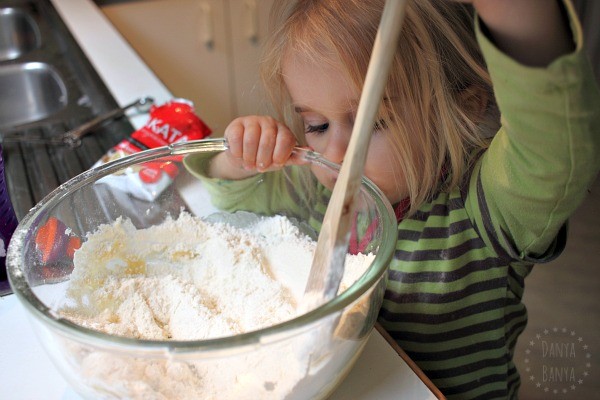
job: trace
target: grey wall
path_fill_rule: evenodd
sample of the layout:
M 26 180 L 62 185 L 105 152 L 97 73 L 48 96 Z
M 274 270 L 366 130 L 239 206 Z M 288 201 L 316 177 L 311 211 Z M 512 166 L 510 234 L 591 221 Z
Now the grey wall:
M 577 11 L 581 21 L 584 33 L 585 48 L 590 57 L 598 81 L 600 82 L 600 1 L 596 0 L 573 0 L 573 3 Z

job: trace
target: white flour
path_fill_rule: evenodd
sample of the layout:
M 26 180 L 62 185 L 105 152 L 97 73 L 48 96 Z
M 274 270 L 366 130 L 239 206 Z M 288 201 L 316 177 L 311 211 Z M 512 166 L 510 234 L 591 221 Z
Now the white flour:
M 285 217 L 265 217 L 244 230 L 221 223 L 210 223 L 184 213 L 178 218 L 144 230 L 138 230 L 127 220 L 118 220 L 111 225 L 104 225 L 94 232 L 75 254 L 75 266 L 67 292 L 70 302 L 61 309 L 64 316 L 80 325 L 111 334 L 152 340 L 194 340 L 224 337 L 252 331 L 283 322 L 297 316 L 316 244 Z M 306 373 L 311 343 L 280 343 L 267 351 L 251 352 L 239 358 L 239 362 L 222 364 L 218 359 L 200 362 L 117 357 L 104 353 L 79 350 L 76 356 L 86 375 L 118 397 L 153 399 L 193 399 L 285 398 Z M 348 256 L 341 292 L 360 277 L 374 256 Z

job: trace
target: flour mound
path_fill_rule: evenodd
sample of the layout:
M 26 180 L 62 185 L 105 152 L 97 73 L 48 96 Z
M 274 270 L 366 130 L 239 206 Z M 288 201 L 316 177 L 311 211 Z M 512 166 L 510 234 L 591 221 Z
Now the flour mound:
M 113 335 L 152 340 L 204 340 L 236 335 L 275 325 L 296 317 L 301 311 L 300 304 L 317 243 L 286 218 L 279 216 L 259 218 L 243 227 L 198 218 L 182 212 L 177 219 L 168 218 L 163 224 L 139 230 L 129 220 L 119 219 L 109 225 L 103 225 L 89 235 L 74 257 L 74 268 L 67 290 L 68 301 L 60 310 L 62 316 L 82 326 Z M 285 398 L 309 370 L 310 355 L 315 346 L 315 335 L 307 334 L 295 341 L 277 343 L 267 348 L 234 356 L 235 362 L 218 360 L 186 361 L 132 357 L 74 346 L 69 350 L 93 385 L 119 397 L 151 399 L 194 399 Z M 339 292 L 344 291 L 361 276 L 372 261 L 374 255 L 347 256 L 346 269 Z
M 300 231 L 289 219 L 279 216 L 264 218 L 247 228 L 239 228 L 223 223 L 209 223 L 183 212 L 178 219 L 168 219 L 162 224 L 138 231 L 129 220 L 119 219 L 111 225 L 104 225 L 92 234 L 76 254 L 68 294 L 73 304 L 63 309 L 63 315 L 78 324 L 110 334 L 151 340 L 199 340 L 229 336 L 252 331 L 277 324 L 296 317 L 316 245 L 314 241 Z M 370 263 L 372 256 L 357 255 L 349 258 L 341 291 L 353 283 Z

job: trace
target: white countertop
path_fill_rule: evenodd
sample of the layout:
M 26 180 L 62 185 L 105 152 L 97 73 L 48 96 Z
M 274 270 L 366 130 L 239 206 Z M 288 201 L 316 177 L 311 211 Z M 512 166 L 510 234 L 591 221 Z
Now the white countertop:
M 173 97 L 168 90 L 120 35 L 91 0 L 51 0 L 55 7 L 118 103 L 122 106 L 142 96 L 153 96 L 159 105 Z M 25 314 L 25 310 L 18 302 L 14 294 L 0 298 L 0 377 L 1 397 L 6 394 L 13 400 L 26 399 L 66 400 L 81 399 L 68 385 L 56 369 L 40 345 Z M 378 331 L 374 331 L 356 365 L 330 400 L 355 399 L 415 399 L 424 400 L 437 398 L 423 381 L 399 355 Z M 130 120 L 136 129 L 147 121 L 147 116 L 142 115 Z
M 18 301 L 15 295 L 0 297 L 0 398 L 15 400 L 81 400 L 80 396 L 70 388 L 46 354 L 34 332 L 24 308 Z M 417 399 L 422 400 L 437 399 L 432 393 L 402 359 L 395 352 L 378 332 L 374 331 L 356 365 L 333 396 L 328 400 L 367 399 Z

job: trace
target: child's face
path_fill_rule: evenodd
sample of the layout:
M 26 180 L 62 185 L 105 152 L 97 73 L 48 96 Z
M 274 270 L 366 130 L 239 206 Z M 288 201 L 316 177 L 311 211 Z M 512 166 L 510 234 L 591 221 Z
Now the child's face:
M 360 94 L 351 88 L 336 69 L 330 66 L 313 64 L 294 57 L 288 57 L 283 69 L 286 85 L 292 98 L 294 108 L 303 121 L 308 145 L 331 162 L 342 163 L 350 139 L 358 105 Z M 390 136 L 392 133 L 386 130 L 377 129 L 373 132 L 367 156 L 364 173 L 370 179 L 384 192 L 391 204 L 395 204 L 407 196 L 407 191 L 403 173 L 398 164 Z M 336 180 L 331 176 L 325 176 L 324 171 L 314 171 L 320 182 L 331 190 Z

